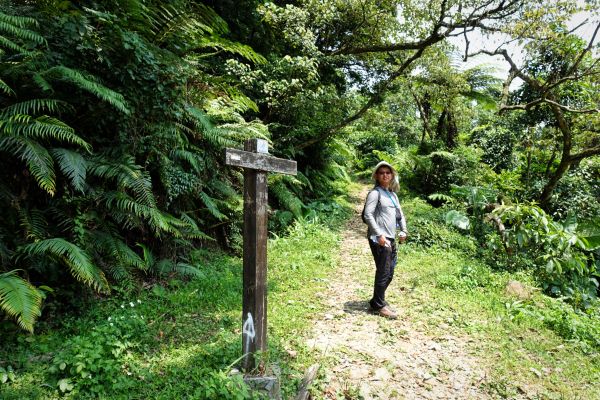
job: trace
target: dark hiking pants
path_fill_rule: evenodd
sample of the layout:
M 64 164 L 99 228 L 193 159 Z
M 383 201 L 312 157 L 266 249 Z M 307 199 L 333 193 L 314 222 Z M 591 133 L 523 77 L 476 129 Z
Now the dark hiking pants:
M 397 261 L 397 250 L 395 240 L 391 239 L 387 239 L 391 242 L 391 247 L 385 247 L 373 242 L 372 240 L 369 240 L 369 245 L 375 261 L 376 267 L 374 286 L 374 291 L 373 298 L 369 301 L 370 305 L 373 310 L 378 310 L 386 306 L 385 295 L 386 290 L 392 280 Z

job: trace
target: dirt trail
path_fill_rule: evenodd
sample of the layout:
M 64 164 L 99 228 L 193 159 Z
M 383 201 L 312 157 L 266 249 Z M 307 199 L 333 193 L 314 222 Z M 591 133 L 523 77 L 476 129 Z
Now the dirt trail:
M 366 189 L 355 195 L 356 213 L 344 231 L 338 270 L 329 280 L 327 290 L 320 294 L 328 309 L 324 314 L 317 317 L 309 347 L 320 352 L 327 360 L 327 374 L 330 378 L 328 385 L 317 398 L 338 399 L 337 394 L 342 393 L 349 399 L 482 399 L 490 398 L 481 387 L 486 375 L 477 365 L 476 359 L 468 353 L 469 339 L 446 335 L 431 337 L 424 333 L 422 321 L 408 319 L 399 308 L 399 319 L 391 321 L 368 312 L 368 300 L 371 294 L 374 271 L 373 261 L 365 237 L 365 226 L 359 218 Z M 403 288 L 402 263 L 400 259 L 394 280 L 388 290 L 388 298 L 408 295 L 408 290 Z M 414 298 L 414 304 L 419 305 L 419 298 Z

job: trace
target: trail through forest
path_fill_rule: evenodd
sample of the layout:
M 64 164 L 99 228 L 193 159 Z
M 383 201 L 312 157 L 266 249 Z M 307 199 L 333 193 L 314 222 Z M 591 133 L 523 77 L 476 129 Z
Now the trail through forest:
M 418 318 L 419 313 L 408 315 L 407 308 L 419 309 L 426 300 L 409 286 L 410 278 L 403 273 L 403 259 L 400 255 L 394 279 L 387 293 L 387 299 L 399 314 L 398 320 L 388 320 L 369 312 L 368 300 L 371 294 L 374 271 L 373 261 L 365 237 L 365 226 L 360 219 L 360 213 L 367 190 L 365 186 L 359 193 L 355 193 L 353 199 L 356 211 L 344 230 L 337 272 L 330 277 L 326 291 L 319 294 L 329 309 L 316 319 L 314 329 L 308 345 L 328 360 L 326 375 L 329 380 L 322 395 L 325 398 L 337 398 L 336 393 L 344 393 L 346 398 L 383 399 L 480 399 L 491 398 L 481 387 L 486 378 L 485 370 L 479 366 L 471 345 L 474 341 L 467 336 L 461 337 L 447 333 L 443 323 L 435 334 L 424 328 L 424 322 Z

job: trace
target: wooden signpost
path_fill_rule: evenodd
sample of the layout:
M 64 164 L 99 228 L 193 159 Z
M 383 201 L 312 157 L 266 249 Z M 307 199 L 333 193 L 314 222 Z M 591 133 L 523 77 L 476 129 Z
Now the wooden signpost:
M 250 372 L 255 366 L 254 354 L 258 351 L 264 352 L 267 348 L 267 312 L 266 289 L 267 261 L 267 202 L 268 198 L 267 185 L 267 172 L 274 172 L 295 175 L 297 171 L 296 162 L 278 158 L 268 155 L 268 144 L 266 140 L 260 139 L 250 139 L 245 142 L 244 151 L 230 148 L 225 149 L 225 164 L 244 168 L 244 217 L 243 240 L 243 298 L 242 333 L 243 369 Z

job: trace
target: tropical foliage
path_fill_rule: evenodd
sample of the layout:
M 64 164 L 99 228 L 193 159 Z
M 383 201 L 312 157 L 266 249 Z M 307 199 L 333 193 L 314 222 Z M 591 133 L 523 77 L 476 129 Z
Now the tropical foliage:
M 597 24 L 585 23 L 588 35 L 566 28 L 571 16 L 582 10 L 593 16 L 592 3 L 515 1 L 382 1 L 205 1 L 174 0 L 169 2 L 135 0 L 124 2 L 0 2 L 0 195 L 0 306 L 4 314 L 30 332 L 46 301 L 67 305 L 78 294 L 134 290 L 142 280 L 162 280 L 174 275 L 203 277 L 202 266 L 190 259 L 191 248 L 218 247 L 239 253 L 241 240 L 241 172 L 223 165 L 222 150 L 226 146 L 240 147 L 247 137 L 269 139 L 272 154 L 298 160 L 297 177 L 269 176 L 270 230 L 280 233 L 297 218 L 310 218 L 324 210 L 336 211 L 333 200 L 343 192 L 352 171 L 364 171 L 381 158 L 399 166 L 404 194 L 414 193 L 433 205 L 444 208 L 446 222 L 472 238 L 482 258 L 495 267 L 532 269 L 548 294 L 566 297 L 579 307 L 590 307 L 596 296 L 598 250 L 593 244 L 599 215 L 598 81 Z M 522 61 L 514 61 L 505 47 L 473 49 L 470 40 L 475 31 L 485 34 L 500 32 L 521 45 L 526 55 Z M 489 64 L 461 64 L 482 55 L 498 55 L 508 67 L 507 79 Z M 574 214 L 586 228 L 585 238 L 574 226 Z M 428 243 L 426 221 L 422 221 L 420 243 Z

